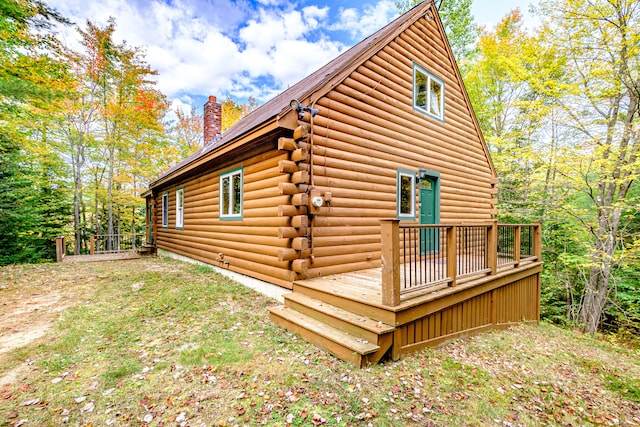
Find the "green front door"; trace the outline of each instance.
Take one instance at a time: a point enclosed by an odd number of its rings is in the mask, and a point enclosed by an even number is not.
[[[438,177],[430,176],[421,176],[420,181],[420,224],[437,224],[439,221],[439,181]],[[421,229],[421,235],[420,250],[421,254],[425,254],[438,252],[439,248],[439,231],[437,228]]]

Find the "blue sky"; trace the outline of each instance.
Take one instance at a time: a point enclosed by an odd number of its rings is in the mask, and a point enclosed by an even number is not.
[[[87,20],[103,26],[111,15],[116,19],[117,26],[116,37],[131,45],[145,47],[147,63],[158,72],[157,87],[169,97],[174,108],[188,109],[193,105],[200,108],[208,95],[215,95],[222,101],[228,94],[239,101],[251,96],[263,103],[329,61],[348,48],[394,19],[398,13],[394,0],[357,0],[347,2],[343,0],[100,0],[47,0],[48,4],[82,27]],[[526,13],[532,0],[473,0],[473,11],[477,24],[492,27],[512,8],[519,7],[525,14],[525,22],[529,17]],[[64,29],[61,37],[71,47],[77,46],[78,37],[73,29]]]

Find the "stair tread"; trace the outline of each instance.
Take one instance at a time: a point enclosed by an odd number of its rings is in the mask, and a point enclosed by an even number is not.
[[[292,292],[284,296],[286,305],[286,300],[291,300],[305,306],[350,323],[368,331],[381,335],[391,332],[395,329],[393,326],[374,320],[368,317],[357,314],[306,295],[301,293]]]
[[[278,306],[274,307],[269,307],[269,311],[273,314],[287,320],[330,340],[335,342],[360,354],[364,355],[376,352],[380,347],[376,344],[367,341],[325,324],[311,317],[285,306]]]

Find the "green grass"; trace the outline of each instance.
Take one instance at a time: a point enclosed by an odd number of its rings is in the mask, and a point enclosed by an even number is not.
[[[506,331],[491,332],[364,369],[355,369],[269,322],[266,307],[274,303],[202,267],[161,259],[148,259],[120,263],[70,264],[7,267],[0,272],[11,281],[0,297],[48,292],[60,292],[67,307],[60,313],[42,312],[53,324],[42,339],[0,355],[0,376],[18,367],[18,377],[0,388],[0,426],[17,424],[42,426],[73,425],[142,425],[151,418],[151,425],[183,425],[376,426],[453,426],[640,425],[640,352],[545,324],[538,327],[519,326]],[[35,277],[56,278],[34,288]]]

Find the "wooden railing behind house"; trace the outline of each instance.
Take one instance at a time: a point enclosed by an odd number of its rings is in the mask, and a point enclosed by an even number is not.
[[[499,224],[495,222],[483,224],[435,225],[400,225],[398,220],[382,220],[382,268],[383,304],[394,306],[399,304],[401,294],[441,284],[456,286],[458,280],[472,276],[496,274],[499,268],[516,267],[524,260],[541,260],[541,224]]]
[[[500,224],[498,230],[497,253],[499,266],[508,265],[512,264],[516,266],[523,260],[536,256],[535,251],[535,246],[536,224]]]
[[[90,235],[90,255],[129,252],[134,252],[138,249],[143,247],[145,237],[145,233],[136,234],[127,234],[112,234]]]

